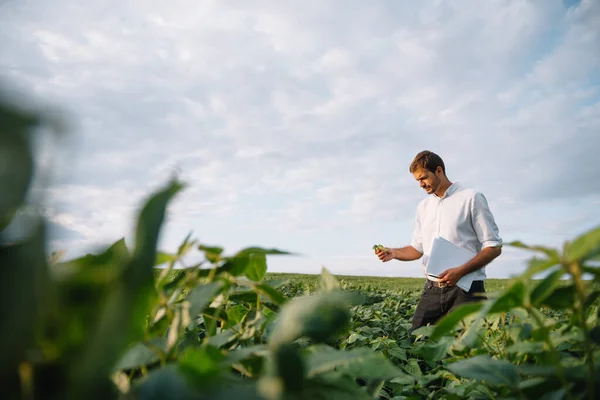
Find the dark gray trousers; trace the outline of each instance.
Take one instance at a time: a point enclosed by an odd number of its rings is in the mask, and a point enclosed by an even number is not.
[[[419,328],[430,324],[434,324],[442,317],[458,306],[466,303],[483,300],[485,297],[479,296],[475,296],[476,293],[485,293],[484,281],[474,281],[469,292],[464,291],[460,287],[456,286],[440,288],[435,286],[432,281],[427,279],[413,318],[411,332]]]

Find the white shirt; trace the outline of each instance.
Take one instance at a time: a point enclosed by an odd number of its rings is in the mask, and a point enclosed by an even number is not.
[[[422,258],[424,274],[434,238],[439,236],[458,246],[476,253],[480,252],[483,247],[502,247],[502,240],[499,235],[499,231],[484,195],[474,190],[460,187],[457,183],[453,183],[441,198],[434,194],[428,196],[418,204],[415,222],[415,227],[410,245],[423,254]],[[474,280],[486,280],[485,266],[474,272]]]

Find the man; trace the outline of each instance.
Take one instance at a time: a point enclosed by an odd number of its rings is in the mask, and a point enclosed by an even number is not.
[[[435,323],[442,317],[459,305],[482,299],[475,294],[485,292],[484,281],[486,277],[485,266],[501,254],[502,240],[499,235],[499,231],[484,195],[473,190],[461,187],[447,178],[444,162],[438,155],[430,151],[421,151],[410,164],[409,170],[421,187],[429,195],[418,204],[416,215],[414,232],[409,246],[398,248],[386,248],[376,252],[379,259],[385,263],[393,259],[403,261],[422,259],[424,273],[434,238],[439,236],[458,246],[472,251],[476,256],[463,265],[445,270],[440,274],[437,282],[427,279],[413,318],[411,332],[420,327]],[[455,285],[463,276],[475,272],[475,279],[470,289],[467,293]]]

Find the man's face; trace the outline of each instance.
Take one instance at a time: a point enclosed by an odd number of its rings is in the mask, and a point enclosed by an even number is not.
[[[437,175],[442,173],[438,167],[437,174],[425,169],[420,168],[413,173],[413,175],[419,184],[421,188],[425,190],[429,194],[436,192],[439,187],[441,183],[441,178]]]

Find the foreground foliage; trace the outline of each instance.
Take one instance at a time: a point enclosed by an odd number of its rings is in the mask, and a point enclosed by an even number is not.
[[[0,112],[2,151],[15,159],[15,168],[1,168],[0,235],[0,264],[5,269],[1,284],[0,389],[2,398],[35,399],[201,399],[206,398],[291,399],[550,398],[597,398],[600,380],[598,364],[600,333],[598,321],[600,229],[590,230],[558,250],[515,242],[511,245],[536,252],[526,272],[481,303],[464,305],[438,323],[409,334],[410,322],[420,291],[383,288],[337,280],[325,268],[316,283],[272,279],[267,276],[267,256],[290,254],[278,249],[250,247],[228,255],[223,248],[188,238],[172,253],[158,251],[157,245],[168,204],[185,186],[174,179],[146,199],[139,210],[134,248],[129,249],[121,239],[99,253],[64,262],[46,253],[46,222],[40,217],[27,222],[28,229],[17,238],[9,237],[9,229],[22,208],[28,204],[34,161],[29,141],[31,127],[42,122],[33,114],[2,105]],[[540,281],[531,278],[542,272],[546,274]],[[583,280],[584,274],[592,275],[593,280]]]

